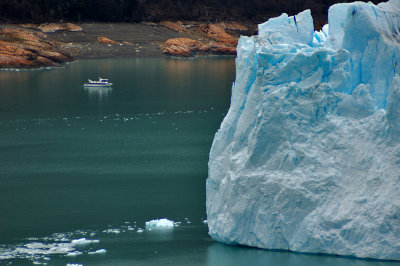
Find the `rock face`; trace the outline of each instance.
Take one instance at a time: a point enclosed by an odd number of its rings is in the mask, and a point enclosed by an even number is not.
[[[119,44],[119,43],[115,41],[105,37],[101,36],[99,37],[97,37],[97,41],[104,44]]]
[[[234,46],[226,45],[222,43],[216,43],[206,44],[202,42],[194,40],[187,38],[175,38],[167,40],[164,44],[162,44],[161,48],[165,54],[176,56],[186,57],[195,56],[193,55],[208,53],[206,52],[217,54],[236,54],[236,49]]]
[[[160,25],[173,30],[177,32],[181,32],[182,33],[187,31],[187,29],[180,24],[175,22],[169,21],[164,21],[160,23]]]
[[[59,66],[60,63],[72,61],[74,59],[61,49],[61,44],[53,41],[48,41],[46,35],[42,33],[14,28],[0,28],[0,35],[4,41],[0,41],[0,68],[32,68],[48,66]]]
[[[222,23],[218,24],[220,25],[210,24],[191,25],[188,29],[179,23],[169,22],[163,22],[159,24],[168,28],[181,33],[186,33],[190,34],[195,38],[204,40],[204,39],[208,40],[207,43],[189,38],[178,38],[170,39],[161,45],[161,48],[164,53],[169,55],[186,57],[193,56],[200,54],[211,54],[232,55],[236,54],[236,47],[238,38],[231,35],[226,32],[223,27],[231,26],[233,28],[241,26],[237,23],[232,23],[228,24]]]
[[[62,31],[64,30],[76,32],[78,31],[82,31],[82,29],[80,26],[70,23],[47,23],[43,24],[40,24],[37,28],[46,33],[52,33],[58,31]]]
[[[0,30],[0,34],[1,34],[7,38],[17,40],[30,41],[35,42],[39,42],[40,39],[44,39],[47,37],[44,33],[36,32],[14,28],[1,28]]]
[[[400,24],[400,1],[393,0],[377,5],[360,2],[334,5],[329,10],[329,23],[319,32],[314,32],[312,17],[308,10],[290,18],[285,14],[259,25],[259,36],[240,38],[236,63],[236,80],[232,88],[232,96],[230,109],[214,139],[209,158],[209,176],[207,180],[207,218],[211,237],[217,241],[269,249],[281,249],[302,252],[336,254],[368,258],[400,260],[400,34],[398,28]]]
[[[226,32],[223,28],[217,25],[213,24],[207,24],[203,26],[202,25],[201,29],[207,37],[208,37],[220,43],[231,44],[229,45],[236,46],[237,44],[238,39],[234,37],[227,33]]]
[[[170,39],[165,42],[161,47],[164,53],[171,55],[177,56],[188,57],[192,56],[196,53],[199,52],[203,52],[207,50],[209,48],[203,42],[197,41],[187,38],[173,38],[175,39]]]

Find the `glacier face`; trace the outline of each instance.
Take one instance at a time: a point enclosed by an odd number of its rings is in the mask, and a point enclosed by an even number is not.
[[[328,23],[320,32],[314,32],[311,14],[308,10],[290,18],[285,14],[259,25],[259,36],[240,37],[236,62],[236,80],[232,88],[231,106],[214,139],[209,158],[209,176],[206,183],[208,232],[214,240],[230,244],[238,244],[269,249],[279,249],[303,252],[335,254],[369,258],[400,260],[400,15],[400,0],[392,0],[377,5],[360,2],[333,5],[329,10]]]

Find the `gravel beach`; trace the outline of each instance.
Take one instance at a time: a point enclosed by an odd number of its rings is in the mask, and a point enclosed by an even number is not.
[[[167,40],[173,38],[186,37],[188,34],[179,33],[157,24],[149,23],[87,23],[83,24],[77,24],[84,30],[79,32],[63,31],[59,31],[52,33],[47,33],[48,39],[66,43],[68,52],[77,59],[102,58],[135,57],[159,57],[164,55],[159,46]],[[101,43],[96,39],[99,37],[105,37],[118,43],[116,44],[107,44]]]

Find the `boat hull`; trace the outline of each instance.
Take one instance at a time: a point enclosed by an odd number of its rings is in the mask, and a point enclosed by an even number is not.
[[[111,87],[112,85],[112,83],[108,84],[84,84],[84,87]]]

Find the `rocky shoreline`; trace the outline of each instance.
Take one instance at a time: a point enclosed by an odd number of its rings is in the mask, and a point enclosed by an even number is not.
[[[63,63],[81,59],[132,57],[156,57],[169,56],[190,57],[200,55],[235,55],[237,42],[240,35],[250,35],[255,33],[255,25],[245,25],[235,22],[223,22],[212,24],[208,23],[164,21],[160,23],[85,23],[81,24],[63,23],[29,24],[18,24],[0,25],[0,68],[35,68],[51,66],[59,66]]]

